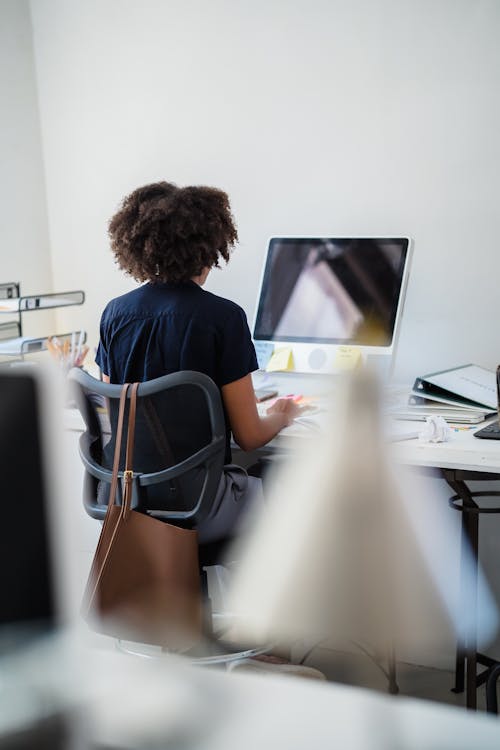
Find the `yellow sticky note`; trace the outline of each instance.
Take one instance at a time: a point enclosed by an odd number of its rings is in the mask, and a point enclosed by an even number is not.
[[[361,363],[361,351],[359,348],[350,346],[339,346],[337,349],[334,361],[334,369],[356,369]]]
[[[266,371],[270,372],[277,371],[293,371],[294,367],[293,354],[291,348],[281,348],[274,351],[266,367]]]

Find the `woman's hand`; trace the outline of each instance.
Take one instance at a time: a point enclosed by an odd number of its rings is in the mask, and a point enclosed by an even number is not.
[[[290,425],[295,417],[302,411],[292,399],[286,398],[277,399],[267,410],[267,416],[260,416],[258,412],[251,375],[249,374],[240,379],[222,387],[222,395],[235,441],[244,451],[252,451],[264,445],[274,438],[283,428]]]
[[[290,426],[295,418],[300,414],[302,410],[292,398],[278,398],[266,411],[267,415],[274,414],[283,414],[287,420],[287,426]]]

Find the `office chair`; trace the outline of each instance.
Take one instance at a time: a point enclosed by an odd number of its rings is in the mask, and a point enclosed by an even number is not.
[[[133,469],[134,473],[132,503],[134,509],[183,528],[197,529],[212,509],[224,468],[226,431],[220,391],[209,377],[199,372],[183,371],[142,383],[138,387]],[[104,520],[110,489],[121,386],[97,380],[81,369],[75,368],[69,374],[72,395],[85,422],[85,430],[80,439],[79,449],[84,468],[83,503],[86,511],[93,519]],[[199,544],[199,566],[202,595],[204,599],[204,634],[211,646],[208,654],[198,655],[197,663],[226,663],[263,652],[269,647],[228,651],[226,645],[214,638],[213,621],[208,591],[206,568],[220,563],[230,538],[223,538],[209,544]],[[124,465],[126,445],[122,445],[120,467]]]

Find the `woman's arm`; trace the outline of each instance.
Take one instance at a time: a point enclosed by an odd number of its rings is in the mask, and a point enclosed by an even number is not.
[[[263,417],[259,416],[256,405],[254,390],[251,375],[249,374],[244,377],[222,387],[222,395],[235,441],[244,451],[251,451],[264,445],[272,439],[280,430],[289,425],[301,410],[292,399],[278,399],[268,410],[267,416]]]
[[[300,408],[290,399],[277,399],[273,405],[268,409],[268,415],[264,417],[259,416],[256,405],[254,389],[251,376],[247,375],[239,380],[233,382],[222,387],[222,395],[224,403],[235,440],[243,450],[248,451],[256,449],[266,444],[282,429],[291,424],[295,416],[300,413]],[[108,375],[103,374],[103,382],[109,383],[110,379]]]

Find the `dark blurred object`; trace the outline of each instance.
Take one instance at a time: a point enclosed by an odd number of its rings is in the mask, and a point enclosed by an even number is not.
[[[74,746],[71,739],[73,735],[69,715],[60,714],[41,718],[29,725],[8,733],[0,738],[0,750],[71,750]]]
[[[51,628],[55,622],[55,610],[48,519],[47,469],[42,459],[48,447],[45,443],[41,417],[41,401],[44,396],[42,378],[33,370],[8,369],[0,371],[0,464],[2,511],[2,521],[0,535],[0,586],[2,593],[0,607],[0,651],[10,650],[17,641],[23,641],[34,633]]]

